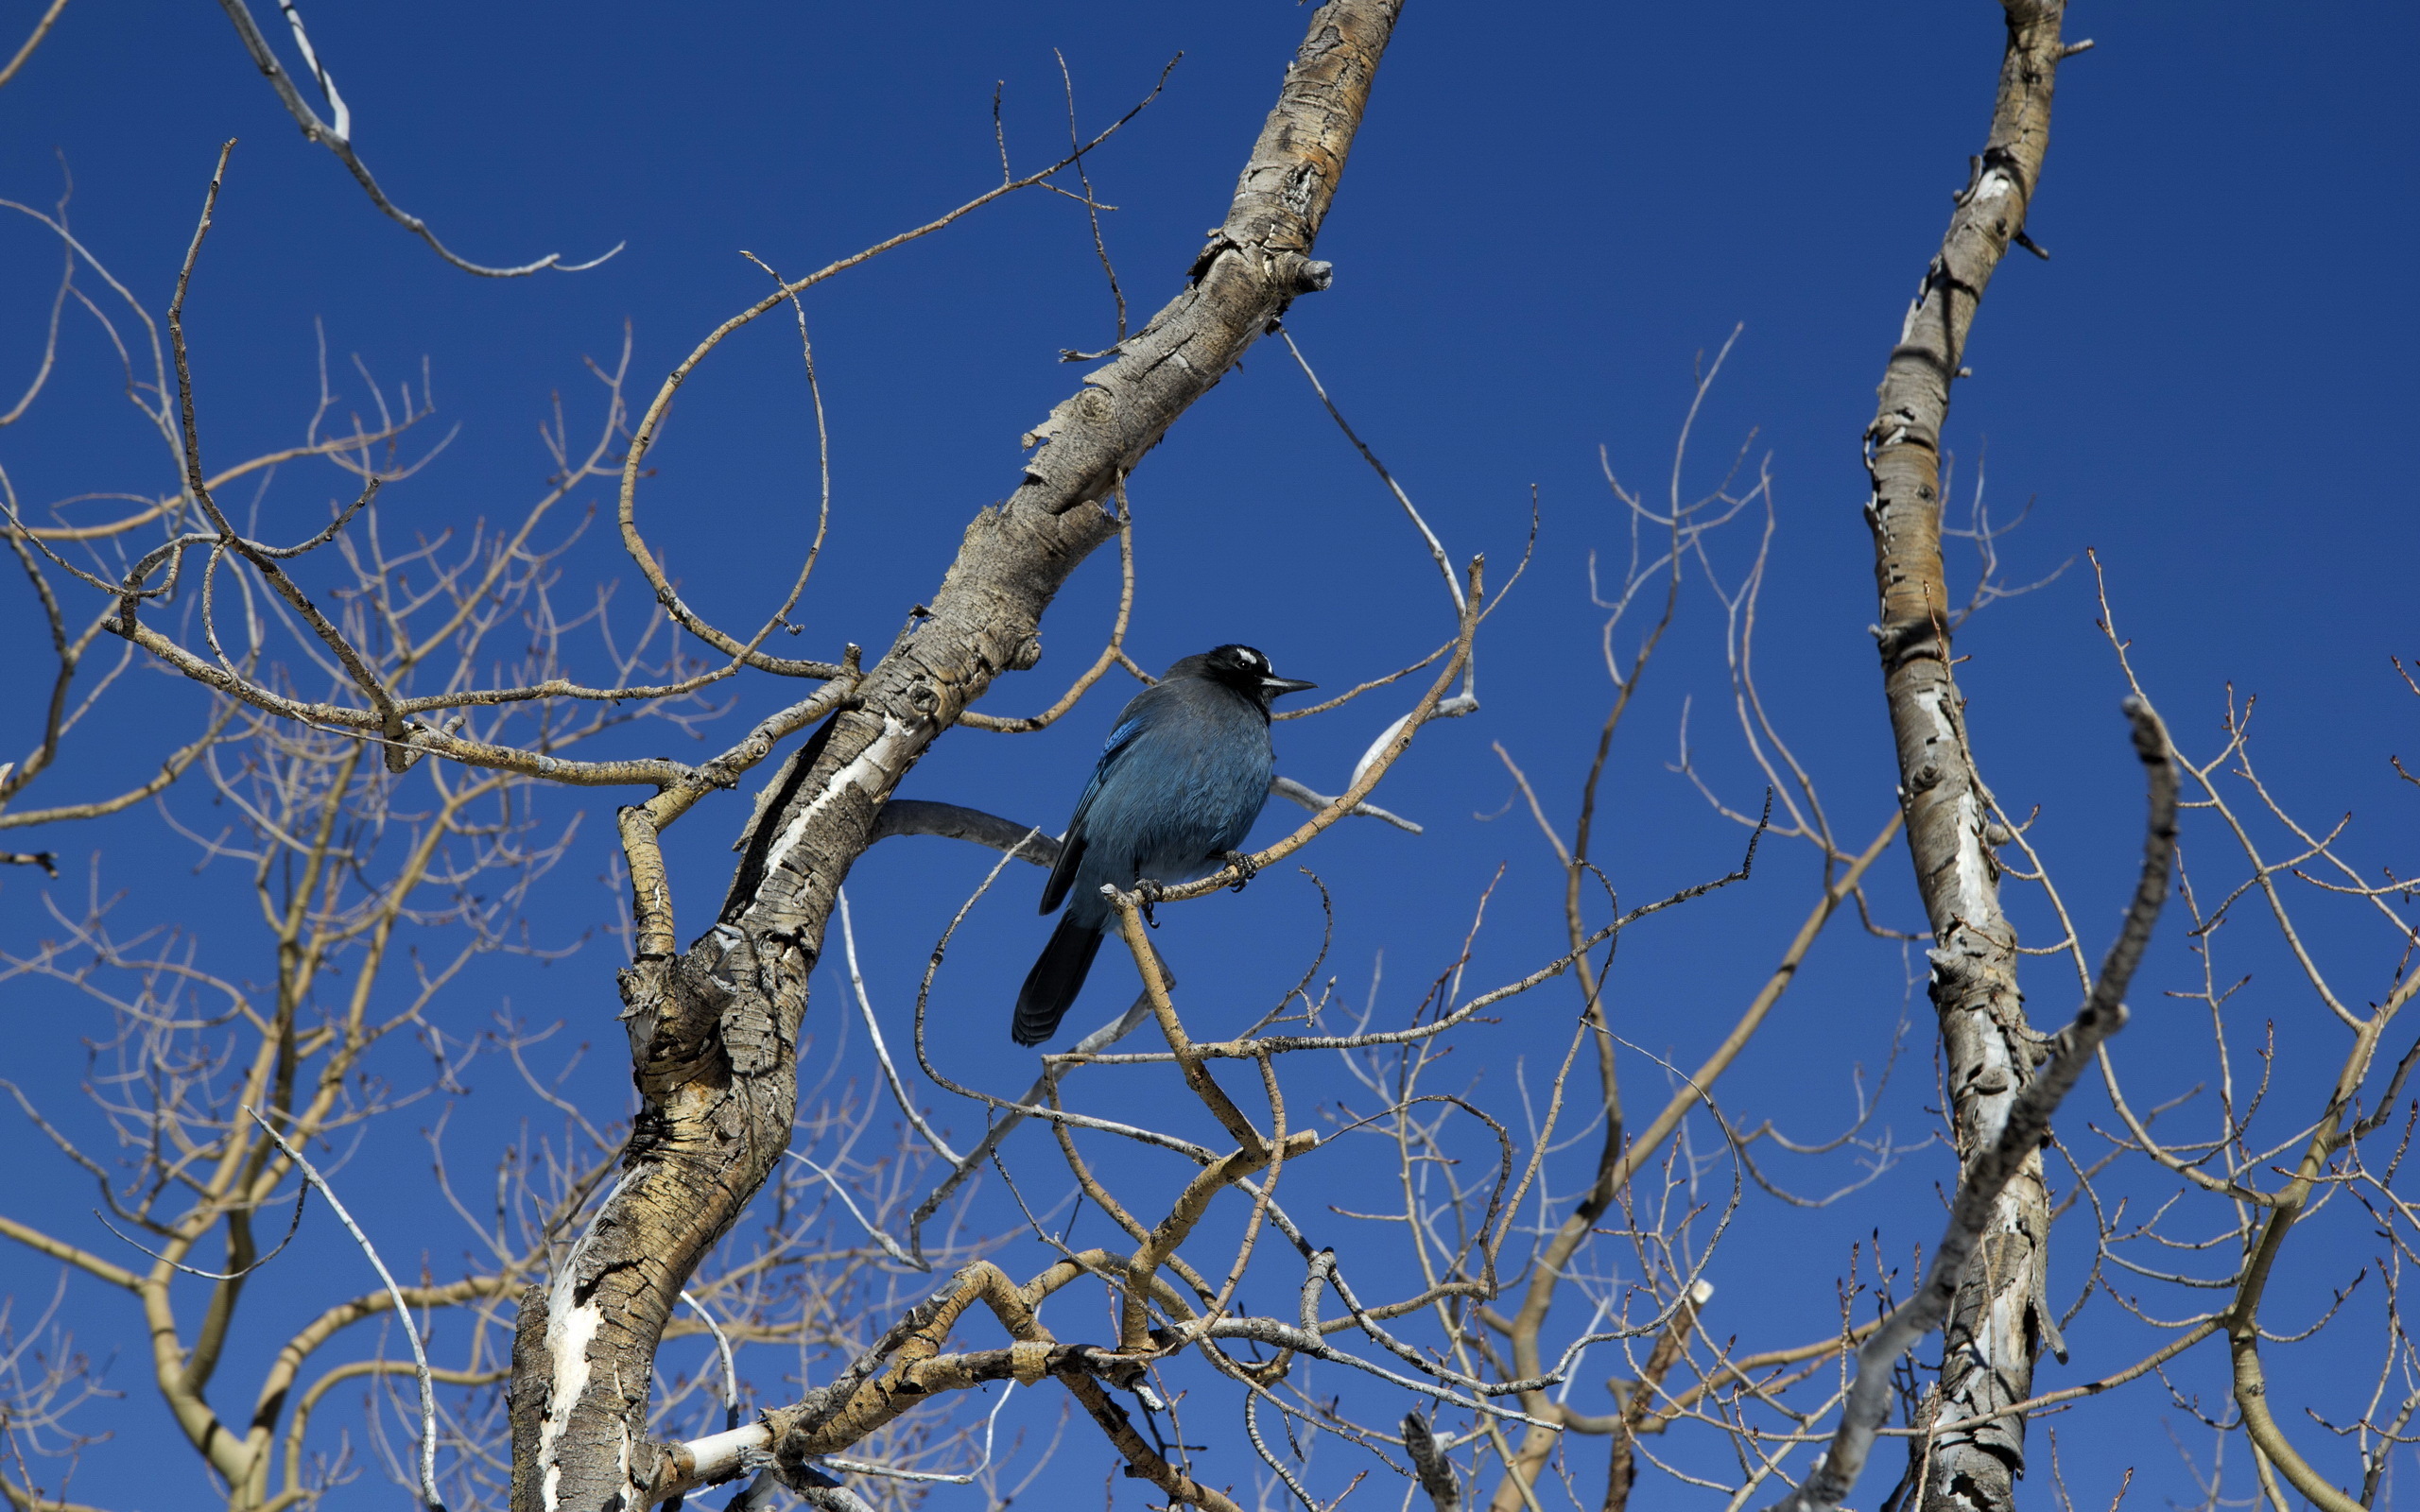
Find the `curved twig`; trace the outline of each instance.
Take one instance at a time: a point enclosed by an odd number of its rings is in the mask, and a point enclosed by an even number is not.
[[[307,140],[325,146],[345,165],[382,214],[420,237],[441,258],[458,268],[486,278],[516,278],[551,268],[571,273],[594,268],[617,254],[627,243],[619,243],[600,256],[576,264],[563,263],[561,253],[550,253],[531,263],[513,266],[491,266],[465,260],[446,247],[423,220],[391,202],[352,146],[350,112],[312,45],[292,0],[279,0],[297,43],[335,120],[323,121],[302,96],[262,33],[244,0],[220,0],[247,50]]]
[[[435,1464],[437,1416],[431,1374],[424,1349],[403,1292],[372,1244],[311,1161],[283,1137],[258,1111],[247,1106],[243,1110],[295,1164],[311,1184],[318,1188],[371,1263],[384,1283],[413,1354],[419,1384],[423,1418],[420,1454],[421,1490],[424,1504],[433,1512],[444,1512],[444,1504],[437,1488]]]

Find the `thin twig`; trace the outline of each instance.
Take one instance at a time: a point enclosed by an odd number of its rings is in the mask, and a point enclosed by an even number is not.
[[[444,1512],[444,1504],[437,1488],[435,1456],[438,1427],[433,1382],[424,1347],[402,1290],[373,1246],[312,1161],[276,1131],[255,1109],[247,1105],[243,1109],[320,1193],[370,1261],[384,1284],[413,1353],[421,1399],[422,1423],[420,1464],[422,1500],[431,1512]]]

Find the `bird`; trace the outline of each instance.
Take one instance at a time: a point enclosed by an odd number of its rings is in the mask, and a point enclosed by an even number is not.
[[[1179,661],[1122,710],[1062,838],[1061,852],[1042,893],[1040,912],[1046,916],[1066,902],[1066,911],[1022,986],[1012,1022],[1012,1039],[1021,1046],[1038,1045],[1053,1035],[1085,981],[1112,915],[1101,886],[1169,885],[1197,879],[1234,860],[1267,800],[1275,769],[1270,725],[1272,699],[1317,684],[1275,676],[1267,656],[1251,646],[1229,644]]]

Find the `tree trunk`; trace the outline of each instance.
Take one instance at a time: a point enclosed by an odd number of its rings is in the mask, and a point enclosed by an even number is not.
[[[2032,1068],[2040,1040],[2027,1024],[2017,984],[2015,934],[2000,908],[1987,795],[1976,771],[1952,670],[1941,543],[1940,438],[1972,319],[1994,270],[2023,227],[2046,150],[2064,0],[2005,0],[2007,41],[1990,136],[1892,352],[1866,442],[1880,618],[1876,633],[1898,759],[1910,850],[1933,936],[1929,990],[1939,1016],[1958,1152],[1962,1164],[1991,1148]],[[2046,1333],[2041,1285],[2049,1216],[2038,1154],[2006,1187],[1945,1327],[1937,1420],[1969,1419],[2030,1396],[2033,1357]],[[1919,1469],[1926,1512],[1997,1512],[2014,1506],[2014,1482],[2023,1473],[2023,1418],[2012,1417],[1940,1438]]]
[[[1228,217],[1192,266],[1187,287],[1026,438],[1036,450],[1014,494],[976,516],[925,618],[863,676],[854,696],[784,768],[716,924],[679,956],[644,955],[620,977],[635,1079],[644,1098],[618,1181],[547,1285],[526,1294],[514,1349],[514,1509],[642,1508],[662,1478],[662,1450],[647,1436],[648,1392],[660,1332],[696,1263],[731,1227],[788,1143],[796,1096],[795,1044],[830,906],[887,798],[934,739],[1024,653],[1047,605],[1072,570],[1116,531],[1103,500],[1182,412],[1217,382],[1297,295],[1325,286],[1329,269],[1307,257],[1335,190],[1401,0],[1334,0],[1317,12],[1238,185]]]

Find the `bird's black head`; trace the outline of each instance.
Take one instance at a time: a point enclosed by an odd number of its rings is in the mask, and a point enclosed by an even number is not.
[[[1205,653],[1184,658],[1168,668],[1162,680],[1184,678],[1197,678],[1219,683],[1246,696],[1266,712],[1276,696],[1313,689],[1314,683],[1276,677],[1267,658],[1255,648],[1239,644],[1224,644]]]

